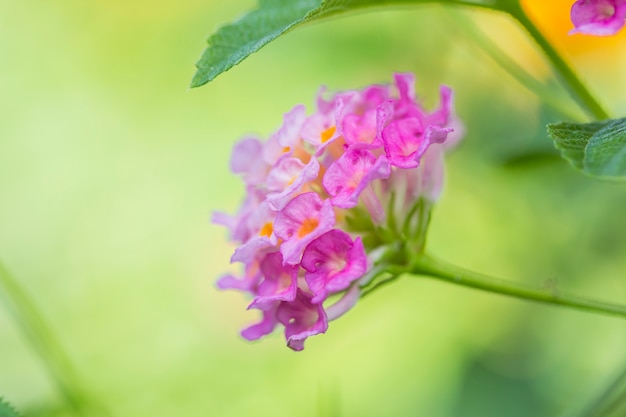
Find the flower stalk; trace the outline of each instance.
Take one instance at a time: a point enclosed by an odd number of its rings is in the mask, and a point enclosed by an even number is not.
[[[519,4],[515,2],[508,11],[527,31],[544,53],[552,65],[560,80],[580,107],[596,120],[601,120],[610,119],[609,115],[595,98],[561,55],[543,35],[528,17]]]
[[[427,254],[421,254],[414,258],[407,271],[416,275],[420,275],[448,282],[454,284],[526,300],[559,306],[563,306],[583,311],[603,314],[626,318],[626,306],[594,300],[563,292],[556,288],[547,288],[539,289],[529,285],[499,279],[452,265]]]
[[[460,34],[470,40],[496,64],[505,71],[522,86],[537,96],[546,104],[550,106],[569,119],[577,121],[584,121],[585,117],[574,106],[567,95],[563,95],[564,91],[556,91],[556,88],[546,85],[541,81],[534,77],[526,70],[522,67],[503,50],[487,35],[475,24],[471,18],[461,11],[450,8],[445,15],[451,20],[451,27],[458,28]]]

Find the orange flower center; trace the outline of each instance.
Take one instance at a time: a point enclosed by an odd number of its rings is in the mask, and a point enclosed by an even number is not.
[[[268,237],[272,234],[273,230],[273,226],[272,222],[268,222],[266,223],[265,223],[259,232],[259,235],[262,236],[266,236]]]
[[[302,224],[299,229],[297,233],[298,238],[301,238],[308,234],[316,228],[319,224],[319,220],[315,218],[307,218]]]
[[[336,126],[332,126],[321,132],[320,137],[321,135],[321,142],[324,143],[328,141],[334,134],[336,130]]]

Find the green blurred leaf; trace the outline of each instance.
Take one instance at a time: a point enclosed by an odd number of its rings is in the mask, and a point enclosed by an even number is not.
[[[2,398],[0,396],[0,417],[21,417],[19,413],[8,403]]]
[[[554,141],[556,148],[560,150],[563,157],[579,169],[589,174],[601,177],[612,178],[626,178],[626,173],[626,119],[610,120],[585,124],[566,123],[548,124],[547,129],[550,136]]]
[[[396,6],[410,4],[439,3],[446,4],[455,4],[487,8],[499,10],[509,10],[518,0],[371,0],[259,0],[258,8],[244,15],[237,21],[219,28],[217,32],[209,37],[208,44],[200,59],[196,64],[197,71],[192,80],[191,87],[197,87],[205,84],[243,60],[273,40],[295,27],[303,23],[330,16],[374,6]]]
[[[566,414],[575,417],[624,417],[624,409],[626,405],[626,369],[622,369],[621,371],[609,380],[604,388],[596,393],[592,401],[589,402],[584,409],[579,412],[571,413]]]

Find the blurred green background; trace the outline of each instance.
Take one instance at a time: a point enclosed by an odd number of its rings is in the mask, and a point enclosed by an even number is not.
[[[494,275],[626,304],[626,186],[583,177],[558,158],[544,132],[544,122],[560,120],[469,41],[441,7],[423,7],[363,14],[311,25],[286,35],[209,85],[192,91],[187,88],[208,33],[254,6],[254,1],[36,1],[0,1],[0,257],[37,304],[72,359],[83,386],[115,416],[398,416],[459,417],[573,416],[599,393],[608,380],[626,366],[626,332],[624,320],[509,299],[425,279],[407,277],[362,301],[346,316],[332,323],[327,334],[309,339],[304,353],[291,352],[279,332],[258,343],[243,342],[237,332],[257,317],[240,294],[215,290],[215,277],[232,268],[226,231],[208,222],[213,209],[234,212],[244,194],[239,181],[228,172],[228,160],[233,143],[246,133],[270,134],[296,102],[311,107],[320,84],[338,90],[391,81],[394,71],[416,71],[419,92],[429,105],[436,104],[439,83],[451,85],[457,93],[457,112],[467,125],[467,138],[449,160],[448,181],[430,231],[430,251],[451,262]],[[3,303],[0,307],[0,392],[27,416],[71,416],[35,351]],[[625,113],[623,37],[606,47],[566,51],[594,90],[617,115]],[[480,13],[478,23],[497,36],[497,41],[540,78],[551,80],[545,65],[517,27],[503,17]]]

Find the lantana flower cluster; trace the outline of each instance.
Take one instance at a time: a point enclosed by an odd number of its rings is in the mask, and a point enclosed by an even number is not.
[[[255,341],[282,325],[289,348],[302,351],[306,337],[326,332],[329,321],[339,317],[354,305],[360,296],[360,288],[384,252],[381,248],[401,236],[387,230],[402,221],[409,233],[419,225],[411,225],[410,217],[419,201],[434,201],[440,193],[443,179],[443,143],[454,141],[452,125],[458,125],[452,113],[452,90],[441,86],[439,108],[429,113],[415,99],[413,74],[395,74],[395,85],[373,85],[361,90],[340,92],[327,99],[323,89],[318,95],[316,112],[308,116],[304,106],[298,105],[284,115],[284,124],[265,142],[255,137],[244,138],[235,145],[230,163],[232,171],[241,176],[246,188],[246,198],[236,216],[215,212],[213,221],[228,228],[237,247],[230,262],[242,264],[242,274],[221,276],[217,284],[220,289],[235,289],[249,294],[252,300],[248,308],[260,311],[262,320],[242,330],[242,337]]]
[[[578,0],[572,5],[571,12],[571,20],[575,27],[569,34],[578,33],[602,36],[607,36],[615,34],[621,30],[625,23],[626,15],[626,0]]]

